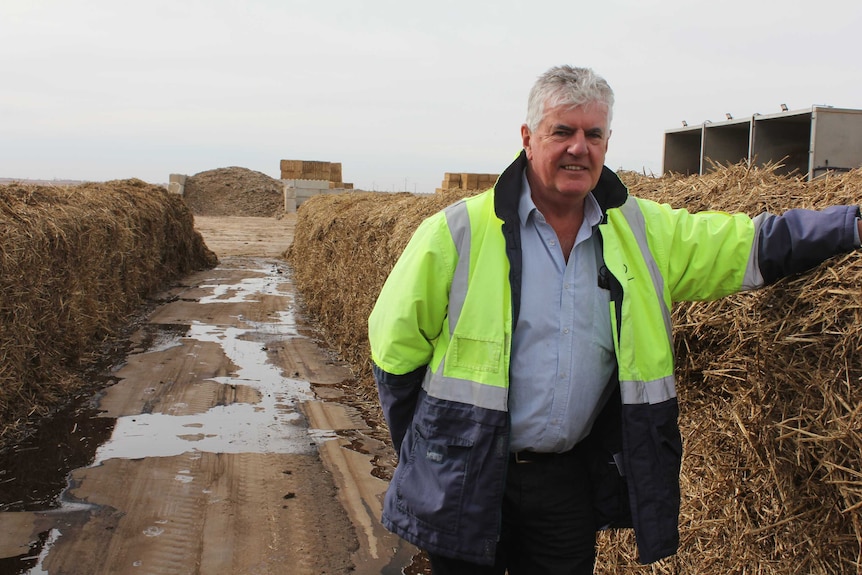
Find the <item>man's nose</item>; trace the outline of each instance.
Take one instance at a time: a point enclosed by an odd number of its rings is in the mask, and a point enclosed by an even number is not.
[[[587,151],[586,139],[584,133],[579,130],[572,135],[567,148],[567,152],[572,155],[577,156],[584,155]]]

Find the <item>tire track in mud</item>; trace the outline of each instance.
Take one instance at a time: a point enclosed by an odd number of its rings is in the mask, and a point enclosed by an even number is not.
[[[320,406],[315,388],[330,400],[339,398],[335,387],[351,377],[349,371],[297,331],[289,273],[282,261],[251,258],[227,258],[218,268],[190,276],[163,296],[169,303],[159,307],[132,341],[137,346],[113,375],[120,380],[101,397],[103,417],[116,418],[112,439],[100,447],[91,466],[73,471],[59,510],[29,514],[34,538],[44,542],[34,572],[71,575],[192,573],[197,574],[397,574],[415,551],[379,526],[379,507],[385,483],[369,475],[370,464],[363,461],[363,423],[359,412],[333,402]],[[17,534],[27,523],[19,516]]]
[[[350,554],[357,547],[355,532],[335,496],[335,488],[317,453],[317,445],[335,435],[318,431],[311,437],[300,404],[314,398],[308,381],[284,377],[281,367],[270,362],[269,342],[299,338],[291,314],[292,298],[279,290],[287,282],[278,263],[239,261],[189,279],[198,301],[176,296],[152,314],[147,334],[136,336],[144,344],[113,374],[120,380],[105,392],[101,402],[104,417],[117,417],[111,439],[97,449],[92,465],[74,471],[60,510],[50,513],[51,546],[38,568],[64,574],[139,573],[283,573],[288,565],[294,573],[347,573],[352,565]],[[317,370],[311,353],[303,361]]]
[[[144,460],[111,459],[100,466],[75,471],[72,482],[78,486],[69,491],[70,501],[84,503],[99,512],[79,523],[59,527],[61,534],[45,563],[49,572],[107,574],[132,572],[165,575],[195,572],[199,543],[195,538],[203,519],[205,496],[195,483],[195,475],[200,475],[199,465],[202,458],[192,454],[162,459],[155,467]],[[80,552],[89,547],[88,542],[102,538],[102,546],[92,554]],[[114,524],[108,526],[99,518],[107,513],[117,518]],[[123,479],[122,490],[116,487],[117,476]]]

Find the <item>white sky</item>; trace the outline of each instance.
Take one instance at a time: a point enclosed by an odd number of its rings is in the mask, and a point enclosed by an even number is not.
[[[782,102],[794,110],[820,105],[862,109],[862,9],[855,0],[727,0],[707,3],[694,0],[552,0],[438,1],[419,3],[389,0],[0,0],[0,178],[109,180],[136,177],[152,183],[165,183],[170,173],[192,174],[221,167],[241,166],[278,178],[281,158],[342,162],[344,180],[364,189],[434,192],[446,172],[500,173],[518,151],[528,92],[536,77],[553,65],[590,66],[609,81],[617,98],[607,166],[660,174],[665,130],[710,121],[779,112]]]

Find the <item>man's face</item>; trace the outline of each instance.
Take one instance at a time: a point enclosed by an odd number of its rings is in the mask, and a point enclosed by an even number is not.
[[[610,137],[607,104],[593,102],[573,108],[564,106],[547,109],[538,128],[532,134],[525,124],[521,129],[522,139],[529,163],[527,174],[534,199],[538,203],[560,205],[573,205],[584,198],[596,186],[602,171]]]

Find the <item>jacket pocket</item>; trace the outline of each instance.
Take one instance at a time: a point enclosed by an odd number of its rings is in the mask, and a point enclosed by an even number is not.
[[[447,354],[447,365],[479,372],[497,373],[500,369],[503,352],[503,343],[499,340],[491,338],[470,337],[455,333],[450,342]]]
[[[624,459],[622,452],[622,438],[621,401],[619,387],[616,386],[607,403],[593,425],[592,432],[584,442],[587,450],[592,487],[592,493],[597,529],[632,527],[632,519],[627,481],[625,476]]]
[[[443,434],[438,430],[416,425],[411,430],[414,435],[408,459],[396,475],[395,482],[397,505],[400,511],[441,532],[455,533],[459,528],[465,488],[474,441],[466,438]]]

